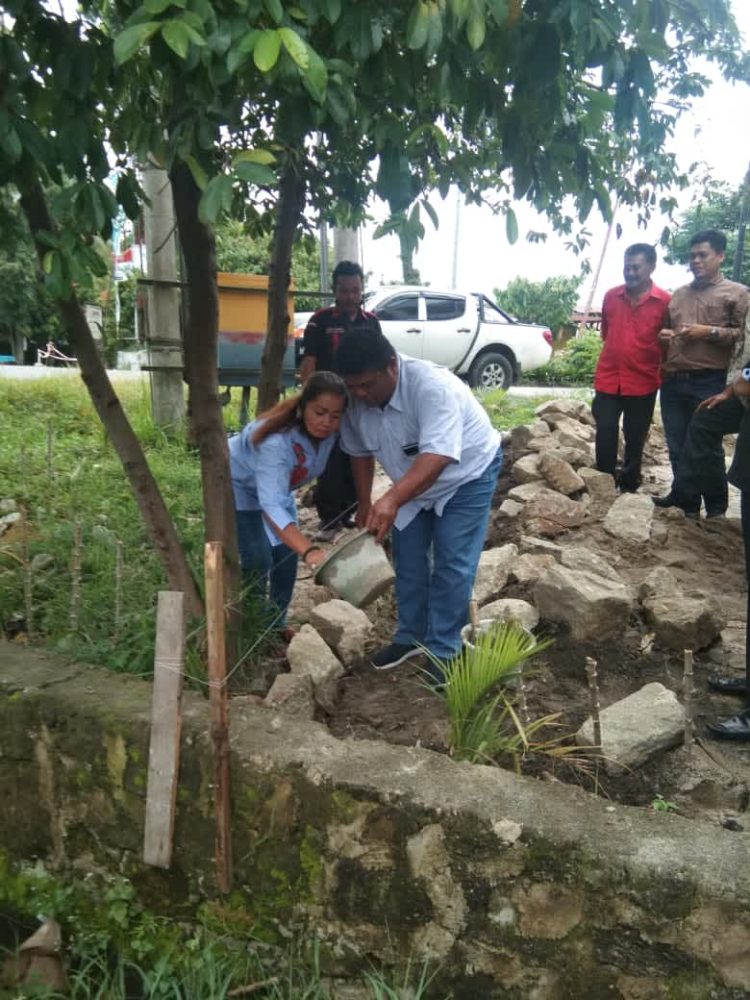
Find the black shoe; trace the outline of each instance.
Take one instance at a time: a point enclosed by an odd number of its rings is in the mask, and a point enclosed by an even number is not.
[[[407,660],[419,657],[422,651],[419,647],[409,644],[391,643],[375,652],[370,658],[370,662],[374,669],[379,670],[385,670],[393,668],[399,665]]]
[[[712,723],[708,723],[706,727],[709,734],[715,739],[742,742],[750,742],[750,709],[740,714]]]
[[[676,500],[673,493],[671,492],[662,497],[656,497],[652,498],[655,506],[661,508],[666,508],[676,506]]]
[[[747,688],[746,677],[725,677],[715,674],[710,674],[707,680],[708,689],[722,694],[745,695]]]

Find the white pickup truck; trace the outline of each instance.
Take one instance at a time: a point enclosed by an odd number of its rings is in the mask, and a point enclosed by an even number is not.
[[[378,316],[385,335],[400,353],[446,366],[468,381],[472,388],[486,389],[507,388],[519,380],[521,370],[539,367],[548,361],[552,352],[552,333],[547,327],[522,323],[505,314],[487,295],[475,292],[443,291],[431,287],[399,286],[378,289],[367,294],[364,307]],[[310,314],[296,314],[295,326],[304,326]]]

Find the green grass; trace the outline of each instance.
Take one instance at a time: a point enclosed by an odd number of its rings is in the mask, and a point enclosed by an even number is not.
[[[25,528],[17,525],[0,537],[0,624],[10,633],[21,629],[26,616],[23,561],[27,558],[35,568],[43,558],[47,565],[32,572],[33,637],[75,658],[125,672],[148,675],[152,668],[157,591],[167,586],[161,566],[147,537],[119,460],[107,439],[82,383],[65,375],[31,382],[0,381],[0,499],[13,499],[24,514]],[[181,437],[170,438],[152,423],[147,381],[120,381],[116,388],[129,418],[142,443],[197,578],[202,579],[203,519],[199,461]],[[71,569],[76,521],[82,536],[80,610],[77,628],[70,629]],[[115,568],[118,541],[122,543],[121,619],[115,623]],[[239,427],[239,392],[224,413],[228,427]],[[195,659],[195,642],[187,655]],[[201,629],[191,622],[195,638]]]

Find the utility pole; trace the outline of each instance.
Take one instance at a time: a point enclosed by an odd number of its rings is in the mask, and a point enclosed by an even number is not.
[[[581,320],[578,327],[577,336],[581,334],[588,323],[593,301],[596,291],[608,245],[614,225],[614,220],[617,207],[617,202],[614,203],[612,211],[612,215],[606,233],[602,249],[592,281],[591,287]]]
[[[148,164],[142,168],[144,191],[148,200],[144,207],[144,221],[147,264],[146,305],[147,327],[147,362],[144,366],[150,373],[152,413],[155,424],[161,428],[181,429],[185,422],[182,344],[180,321],[180,296],[177,266],[177,237],[171,186],[166,171]]]
[[[737,243],[733,263],[732,280],[740,282],[742,279],[746,231],[748,215],[750,211],[750,166],[744,178],[741,191],[740,212]]]
[[[461,193],[459,189],[456,189],[456,209],[453,242],[453,250],[452,269],[451,288],[456,290],[457,284],[460,225],[461,201]]]

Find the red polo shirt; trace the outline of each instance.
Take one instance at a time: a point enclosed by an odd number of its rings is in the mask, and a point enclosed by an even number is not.
[[[633,306],[627,294],[625,285],[610,289],[605,295],[602,308],[601,336],[604,343],[597,366],[594,381],[595,389],[602,392],[630,396],[646,395],[659,389],[662,354],[657,335],[667,323],[667,308],[671,297],[669,293],[653,285]]]

